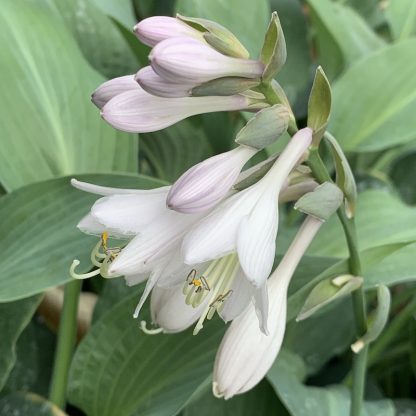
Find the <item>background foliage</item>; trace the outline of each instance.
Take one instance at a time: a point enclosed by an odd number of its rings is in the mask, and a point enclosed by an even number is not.
[[[360,189],[357,221],[366,288],[370,290],[381,282],[390,286],[394,297],[388,328],[372,347],[369,358],[370,376],[366,396],[366,416],[416,415],[416,345],[415,300],[416,198],[415,175],[416,151],[416,4],[415,0],[176,0],[0,0],[0,69],[2,89],[0,104],[0,353],[0,415],[63,415],[62,411],[47,402],[58,310],[44,292],[69,281],[68,268],[74,257],[86,264],[94,239],[80,234],[74,227],[95,198],[70,188],[69,177],[111,186],[149,188],[174,180],[192,164],[230,148],[244,118],[238,114],[213,114],[196,116],[160,132],[132,136],[116,131],[103,122],[88,97],[104,79],[136,72],[147,60],[148,48],[138,43],[130,30],[137,20],[153,15],[179,13],[215,20],[234,31],[255,58],[259,53],[271,11],[278,10],[288,46],[288,60],[278,79],[287,92],[301,126],[305,121],[307,100],[315,67],[322,64],[333,85],[333,109],[329,128],[346,150]],[[93,416],[254,415],[347,415],[349,398],[347,391],[353,334],[350,301],[336,301],[308,320],[297,324],[294,319],[315,283],[345,271],[346,248],[336,217],[326,224],[300,265],[290,289],[288,330],[284,350],[264,381],[251,392],[228,401],[215,400],[210,393],[210,375],[216,348],[225,327],[220,321],[209,325],[197,338],[187,333],[147,337],[130,317],[140,290],[127,290],[122,280],[106,281],[95,279],[85,283],[83,292],[97,299],[92,324],[76,351],[70,374],[68,414]],[[278,239],[278,256],[284,252],[298,219],[289,210],[283,218]],[[87,318],[92,312],[92,306],[85,307]],[[266,148],[258,158],[268,157]]]

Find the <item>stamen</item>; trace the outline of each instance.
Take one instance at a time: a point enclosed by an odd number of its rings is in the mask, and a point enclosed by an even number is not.
[[[142,331],[146,334],[150,335],[154,335],[159,334],[163,332],[163,328],[148,329],[146,321],[142,320],[140,323],[140,327]]]
[[[99,252],[99,248],[101,247],[101,239],[96,245],[92,251],[90,257],[92,263],[97,267],[101,267],[101,262],[96,258],[100,259],[103,259],[107,256],[104,254]]]
[[[72,278],[77,279],[86,279],[100,274],[100,269],[97,269],[88,273],[80,274],[79,274],[75,272],[75,268],[80,264],[80,261],[76,259],[74,259],[70,267],[69,273]]]

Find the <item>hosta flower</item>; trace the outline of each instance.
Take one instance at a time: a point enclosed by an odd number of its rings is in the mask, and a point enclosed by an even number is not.
[[[231,77],[260,78],[264,69],[264,65],[259,61],[229,57],[218,52],[210,46],[194,39],[185,37],[184,38],[176,37],[162,41],[153,48],[149,57],[151,65],[155,72],[167,81],[176,82],[190,82],[196,85],[215,79],[225,77]]]
[[[152,47],[163,40],[175,37],[184,37],[188,36],[192,38],[203,40],[201,32],[193,28],[180,20],[176,18],[164,16],[153,16],[140,21],[134,28],[134,32],[140,41],[145,44]]]
[[[117,95],[107,102],[103,108],[101,114],[104,119],[114,127],[124,131],[138,133],[157,131],[176,123],[181,120],[197,114],[221,111],[247,110],[263,108],[266,105],[261,100],[244,95],[196,97],[170,98],[165,98],[151,95],[139,87]]]
[[[283,339],[286,325],[287,291],[289,283],[298,264],[323,222],[319,220],[309,216],[302,225],[291,245],[278,266],[271,276],[267,283],[269,296],[268,319],[270,334],[266,335],[259,330],[256,314],[254,307],[249,307],[238,317],[232,323],[224,335],[215,360],[213,380],[213,391],[216,396],[227,399],[237,394],[243,393],[251,389],[264,377],[278,355]]]
[[[172,209],[179,212],[188,213],[195,213],[205,211],[211,208],[223,199],[236,180],[241,170],[245,164],[259,150],[244,146],[240,146],[232,150],[212,157],[192,167],[179,178],[173,185],[167,197],[167,205]]]
[[[94,92],[91,97],[92,101],[97,107],[101,109],[104,105],[114,97],[124,92],[141,89],[140,87],[134,78],[134,75],[128,75],[126,76],[118,77],[103,83]]]
[[[287,177],[310,145],[312,138],[312,129],[306,128],[297,133],[291,140],[268,173],[254,185],[226,199],[204,218],[196,224],[186,236],[183,245],[184,261],[189,264],[199,263],[218,258],[235,251],[237,252],[242,269],[249,280],[255,287],[259,288],[263,286],[272,268],[275,254],[275,242],[278,226],[278,200],[280,191],[286,184]]]
[[[195,85],[188,82],[179,83],[175,83],[167,81],[161,77],[153,70],[151,66],[148,66],[143,68],[136,74],[135,79],[136,81],[144,90],[150,94],[162,97],[174,98],[177,97],[186,97],[191,95],[191,90]]]

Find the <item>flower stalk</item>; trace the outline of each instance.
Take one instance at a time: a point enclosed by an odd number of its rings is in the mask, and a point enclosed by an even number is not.
[[[81,280],[73,280],[65,285],[64,294],[64,303],[60,319],[55,356],[49,395],[49,400],[63,410],[65,408],[67,387],[69,370],[76,339],[77,319],[78,302],[82,284]]]
[[[350,414],[352,416],[360,416],[363,402],[365,385],[366,371],[368,351],[368,346],[365,346],[359,353],[354,355],[353,364],[353,373]],[[357,241],[355,223],[353,218],[348,219],[343,206],[336,212],[339,218],[343,228],[346,239],[349,252],[349,270],[352,275],[361,277],[362,273]],[[353,306],[355,318],[356,330],[357,339],[366,333],[367,327],[367,318],[364,289],[360,287],[352,293]],[[331,178],[320,156],[316,147],[311,147],[308,162],[310,168],[316,179],[320,182],[331,181]]]

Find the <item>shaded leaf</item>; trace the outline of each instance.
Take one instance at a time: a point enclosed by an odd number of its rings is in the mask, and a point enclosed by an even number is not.
[[[0,390],[2,389],[16,361],[16,344],[20,335],[31,319],[40,301],[41,296],[36,296],[29,298],[13,302],[0,304],[0,314],[1,318],[0,323],[0,332],[2,341],[0,344]],[[7,276],[9,279],[13,278],[12,274]]]
[[[398,41],[416,35],[416,2],[412,0],[392,0],[387,3],[385,13],[392,32],[393,38]]]

